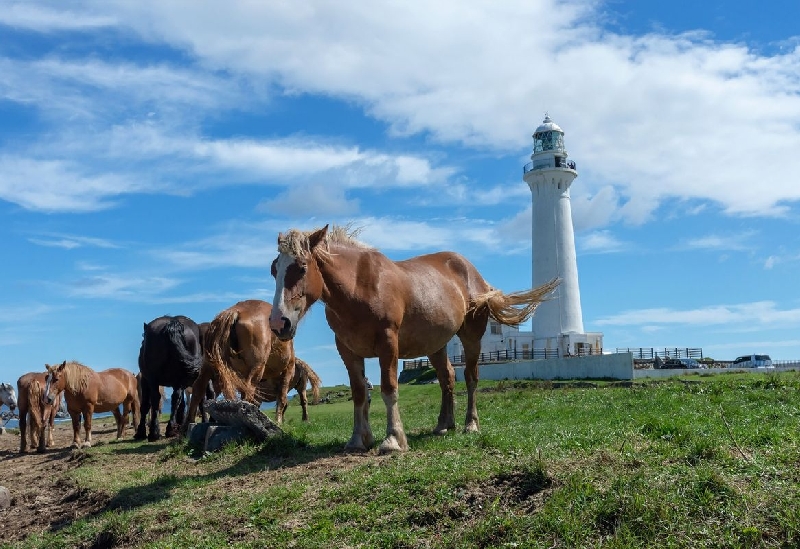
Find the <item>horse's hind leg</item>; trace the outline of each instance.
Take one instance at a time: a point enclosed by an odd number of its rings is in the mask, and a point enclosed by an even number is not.
[[[19,418],[20,440],[20,453],[24,453],[27,451],[28,435],[27,419],[28,413],[27,408],[19,407]]]
[[[129,406],[126,402],[123,406],[123,410],[124,411],[120,412],[119,407],[115,407],[112,411],[116,422],[117,430],[117,439],[121,439],[123,433],[125,424],[127,421],[129,410],[128,411]]]
[[[143,383],[143,389],[149,386],[149,397],[148,404],[150,411],[149,428],[148,441],[153,442],[159,440],[161,437],[159,421],[159,407],[161,395],[160,396],[159,386],[152,382],[145,385]]]
[[[178,432],[178,425],[184,424],[185,416],[185,401],[183,389],[179,388],[173,388],[171,399],[171,411],[170,418],[166,426],[165,435],[169,437],[175,436]]]
[[[464,432],[478,432],[479,424],[476,401],[476,391],[478,383],[478,363],[481,347],[481,338],[485,330],[488,319],[488,311],[484,312],[477,311],[466,320],[457,334],[463,345],[465,358],[465,368],[464,373],[467,390],[467,407]]]
[[[435,368],[441,391],[441,405],[437,425],[433,432],[438,435],[442,435],[455,428],[454,410],[455,404],[454,394],[455,376],[453,368],[447,356],[447,349],[446,346],[428,357],[434,368]]]

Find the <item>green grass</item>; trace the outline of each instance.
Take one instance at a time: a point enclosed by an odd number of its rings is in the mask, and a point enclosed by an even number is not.
[[[352,404],[343,398],[310,408],[311,422],[300,422],[297,402],[290,404],[285,425],[286,436],[266,443],[234,445],[200,458],[184,443],[125,443],[97,446],[71,475],[81,486],[110,496],[105,511],[20,543],[19,547],[444,547],[598,547],[621,548],[670,547],[800,547],[800,375],[793,373],[704,376],[636,383],[631,388],[600,382],[591,387],[574,388],[565,383],[519,382],[481,382],[477,399],[482,432],[468,436],[459,432],[440,437],[430,435],[439,410],[439,385],[401,385],[399,405],[410,446],[409,452],[388,456],[343,454],[352,426]],[[379,440],[385,429],[385,410],[376,389],[370,414],[374,433]],[[457,388],[457,421],[462,428],[466,397],[462,383]]]

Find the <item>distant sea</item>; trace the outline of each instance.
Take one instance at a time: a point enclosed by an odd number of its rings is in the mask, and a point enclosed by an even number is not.
[[[3,426],[8,429],[19,429],[19,423],[18,418],[14,417],[6,423],[5,420],[0,420],[0,426]],[[274,401],[269,403],[263,403],[259,409],[264,412],[274,409],[276,404]],[[167,398],[163,407],[162,413],[167,414],[171,413],[171,406],[170,399]],[[103,413],[97,413],[93,415],[93,419],[100,419],[113,416],[112,412],[105,412]],[[63,418],[57,418],[55,421],[56,424],[71,422],[70,416]],[[8,413],[7,409],[4,405],[2,411],[4,415]]]

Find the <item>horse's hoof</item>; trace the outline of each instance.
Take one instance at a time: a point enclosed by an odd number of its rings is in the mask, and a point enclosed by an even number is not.
[[[464,432],[467,433],[475,433],[479,432],[479,427],[477,421],[473,421],[465,425]]]
[[[384,440],[380,446],[379,450],[379,454],[383,455],[389,453],[405,451],[408,449],[407,443],[403,440],[403,444],[400,444],[395,436],[389,436]]]
[[[137,432],[137,433],[134,434],[133,439],[136,440],[143,440],[147,438],[145,434],[141,434]]]
[[[443,436],[447,434],[448,432],[448,428],[440,427],[436,427],[432,432],[434,435],[439,436]]]
[[[92,445],[92,443],[87,441],[82,444],[82,448],[90,448]]]
[[[149,442],[155,442],[161,439],[161,435],[158,433],[151,433],[147,438]]]

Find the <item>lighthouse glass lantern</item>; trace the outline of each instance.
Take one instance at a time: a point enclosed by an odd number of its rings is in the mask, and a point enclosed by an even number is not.
[[[555,152],[565,152],[564,139],[564,135],[559,126],[552,122],[553,121],[547,116],[534,134],[534,153],[546,152],[550,151]]]

